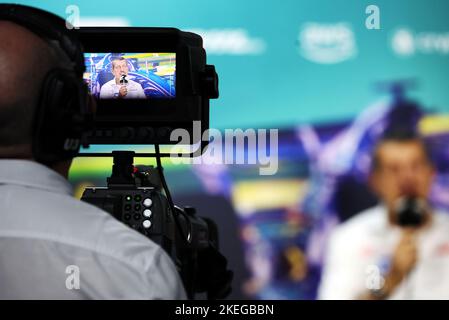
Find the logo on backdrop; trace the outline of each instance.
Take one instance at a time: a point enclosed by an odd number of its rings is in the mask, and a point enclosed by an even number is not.
[[[204,41],[204,46],[208,54],[221,55],[259,55],[264,53],[266,49],[266,42],[261,38],[251,36],[247,30],[242,28],[229,28],[225,29],[190,29],[190,31],[201,35]]]
[[[352,58],[356,56],[357,51],[354,34],[350,25],[346,23],[329,24],[313,23],[307,23],[301,27],[298,38],[299,46],[299,53],[308,60],[316,63],[325,64],[334,64],[342,62]]]
[[[415,33],[411,30],[407,28],[398,28],[393,34],[391,41],[391,46],[394,52],[399,56],[404,57],[411,56],[418,53],[423,54],[432,54],[449,55],[449,32],[440,33],[434,32],[423,32]]]

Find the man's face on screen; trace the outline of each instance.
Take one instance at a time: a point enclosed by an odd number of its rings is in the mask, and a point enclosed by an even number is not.
[[[129,69],[128,70],[127,60],[125,59],[121,60],[113,60],[112,63],[112,72],[116,80],[119,80],[122,75],[128,75]]]
[[[434,169],[427,156],[423,145],[418,141],[411,140],[411,141],[400,142],[390,141],[381,143],[378,147],[376,153],[378,165],[373,171],[371,177],[371,184],[374,190],[388,207],[393,208],[395,201],[402,196],[415,196],[427,199],[429,194],[435,173]]]

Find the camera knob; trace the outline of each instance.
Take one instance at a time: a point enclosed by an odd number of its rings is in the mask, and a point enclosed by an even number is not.
[[[153,139],[155,134],[154,131],[154,129],[150,127],[142,127],[138,129],[138,132],[139,138],[144,139]]]
[[[149,209],[145,209],[143,212],[144,217],[150,218],[152,214],[151,210]]]
[[[192,217],[196,215],[196,209],[193,207],[189,206],[185,206],[184,209],[185,213],[190,216],[192,216]]]
[[[157,134],[158,138],[162,138],[161,139],[169,137],[172,130],[170,127],[164,126],[166,127],[162,127],[157,130]]]
[[[123,139],[132,139],[134,137],[135,133],[134,129],[130,127],[124,127],[119,129],[119,137]]]
[[[147,208],[151,207],[152,203],[153,203],[151,199],[150,198],[146,198],[145,200],[144,198],[143,205]]]
[[[147,229],[151,227],[151,225],[152,225],[150,220],[144,220],[142,224],[145,229]]]

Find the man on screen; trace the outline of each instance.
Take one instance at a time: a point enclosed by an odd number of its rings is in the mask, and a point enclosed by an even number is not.
[[[100,94],[100,99],[145,99],[146,96],[142,87],[140,84],[132,80],[128,79],[128,74],[129,70],[127,60],[123,57],[115,57],[112,61],[112,67],[111,71],[115,78],[106,83],[101,87]]]

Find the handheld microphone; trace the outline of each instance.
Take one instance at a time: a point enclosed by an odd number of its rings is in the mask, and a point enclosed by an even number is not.
[[[427,206],[426,201],[420,198],[413,196],[405,196],[400,198],[396,201],[395,210],[395,215],[396,221],[399,226],[406,227],[418,227],[423,224],[425,218],[425,214],[427,210]]]
[[[122,85],[126,85],[128,84],[127,75],[122,75],[120,80],[120,84]]]

